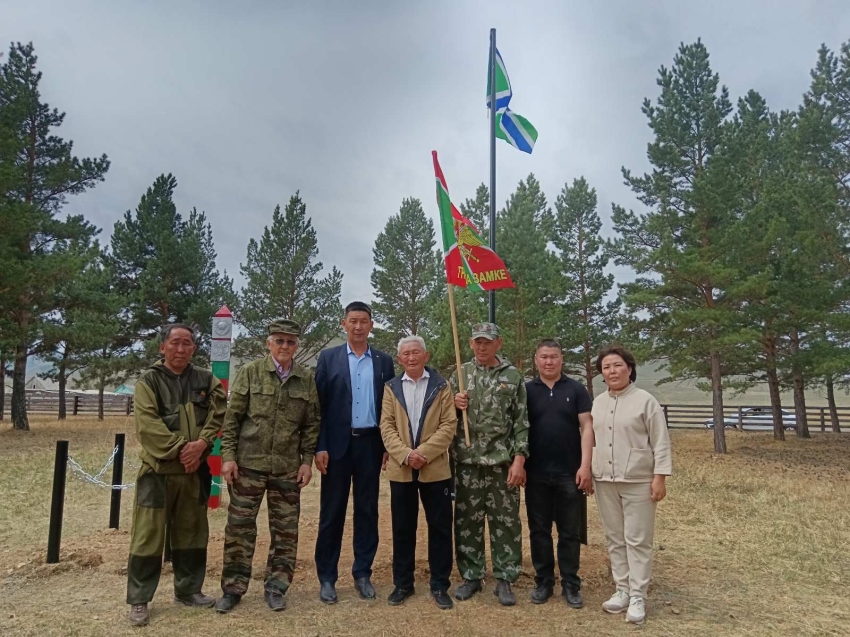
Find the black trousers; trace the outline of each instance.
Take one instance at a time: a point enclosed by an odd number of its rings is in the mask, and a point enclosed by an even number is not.
[[[327,472],[321,479],[319,527],[315,553],[317,573],[320,582],[336,583],[349,494],[353,489],[353,543],[354,561],[351,572],[355,579],[371,575],[373,562],[378,546],[378,499],[383,448],[379,431],[375,426],[375,431],[366,435],[352,436],[348,449],[343,457],[329,462]]]
[[[452,479],[433,482],[419,482],[414,470],[414,480],[410,482],[390,482],[393,538],[393,580],[395,586],[403,588],[413,587],[414,581],[415,553],[420,497],[424,508],[428,531],[428,557],[430,572],[430,587],[432,591],[447,591],[450,585],[450,577],[453,565]]]
[[[573,588],[580,588],[581,581],[578,575],[580,563],[580,551],[586,496],[578,490],[575,475],[559,474],[528,474],[525,497],[530,535],[531,558],[536,574],[536,582],[554,585],[555,581],[554,567],[555,559],[553,547],[552,526],[554,520],[558,532],[557,553],[558,565],[563,586]]]

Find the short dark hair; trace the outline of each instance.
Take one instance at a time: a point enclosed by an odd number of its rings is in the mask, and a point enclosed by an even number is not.
[[[172,323],[163,326],[160,331],[160,342],[164,343],[167,341],[173,331],[177,329],[182,329],[186,330],[190,333],[193,344],[197,344],[197,335],[193,326],[183,323]]]
[[[556,340],[551,338],[546,338],[539,341],[536,347],[535,353],[540,349],[545,347],[556,348],[560,351],[562,351],[562,347],[560,343]]]
[[[348,317],[347,316],[350,312],[355,311],[359,311],[366,312],[369,316],[371,320],[372,317],[372,310],[370,306],[364,302],[360,301],[353,301],[346,306],[344,312],[344,316]]]
[[[596,361],[596,369],[599,374],[602,374],[602,362],[604,358],[610,355],[616,355],[620,356],[630,369],[630,373],[629,378],[631,382],[635,382],[637,377],[636,370],[636,362],[632,353],[624,347],[618,344],[610,344],[600,349]]]

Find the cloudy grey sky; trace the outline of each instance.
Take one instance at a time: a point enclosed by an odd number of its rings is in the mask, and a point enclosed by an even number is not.
[[[242,283],[239,270],[250,237],[259,237],[275,206],[300,189],[319,235],[320,258],[344,271],[343,302],[373,296],[369,282],[374,238],[405,196],[419,197],[431,218],[437,216],[430,151],[438,149],[453,199],[459,203],[488,178],[488,125],[484,103],[489,27],[493,27],[514,88],[512,107],[535,124],[540,138],[531,157],[499,142],[497,194],[500,207],[520,179],[533,171],[552,202],[565,182],[583,174],[599,192],[601,214],[608,231],[611,201],[634,206],[630,192],[622,185],[620,166],[644,171],[649,130],[640,109],[643,97],[655,97],[658,66],[670,65],[678,44],[702,38],[711,53],[713,66],[735,99],[751,87],[761,92],[774,110],[798,105],[821,42],[835,49],[850,36],[850,12],[845,1],[615,1],[594,3],[565,1],[313,1],[166,1],[0,0],[0,42],[33,41],[39,58],[44,100],[68,114],[61,132],[82,156],[107,153],[113,164],[105,183],[69,204],[68,212],[83,213],[108,234],[118,217],[134,206],[157,175],[170,172],[178,178],[178,210],[203,209],[212,222],[220,266]]]

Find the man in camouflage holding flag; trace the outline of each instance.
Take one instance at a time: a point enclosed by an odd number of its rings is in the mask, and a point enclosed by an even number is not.
[[[222,428],[222,475],[228,483],[230,499],[226,529],[221,583],[223,595],[214,605],[219,613],[228,613],[247,591],[251,575],[257,530],[256,520],[264,494],[266,494],[271,538],[264,585],[266,602],[273,611],[285,609],[284,595],[292,581],[297,549],[300,506],[300,489],[308,485],[319,431],[319,405],[315,382],[310,371],[295,362],[294,356],[298,348],[301,328],[296,321],[285,319],[272,322],[268,327],[267,356],[243,366],[231,387],[231,397]]]
[[[528,454],[528,422],[525,383],[521,372],[498,354],[502,344],[498,326],[492,323],[473,325],[470,345],[475,355],[473,360],[462,365],[465,392],[455,394],[455,406],[468,412],[471,447],[465,445],[462,421],[459,417],[457,438],[455,442],[456,480],[455,533],[457,566],[464,581],[454,594],[459,601],[467,600],[481,590],[486,567],[484,533],[485,517],[489,528],[493,574],[497,581],[494,593],[503,606],[512,606],[517,602],[511,587],[521,572],[522,551],[521,546],[522,528],[519,514],[520,488],[525,482],[524,462]],[[457,372],[452,379],[452,386],[458,391]]]

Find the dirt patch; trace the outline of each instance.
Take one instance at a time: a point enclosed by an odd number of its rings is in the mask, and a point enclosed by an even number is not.
[[[58,563],[47,564],[43,556],[33,555],[28,561],[20,563],[6,572],[7,578],[19,581],[29,579],[45,579],[60,574],[76,570],[90,570],[99,568],[104,562],[103,556],[99,553],[83,550],[60,554],[60,559]]]

